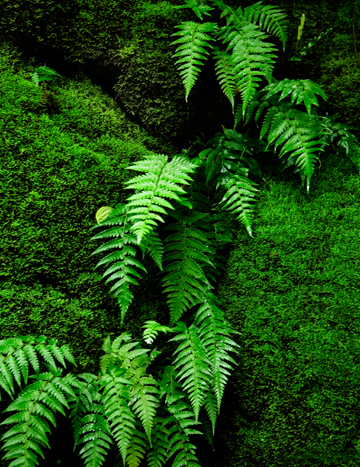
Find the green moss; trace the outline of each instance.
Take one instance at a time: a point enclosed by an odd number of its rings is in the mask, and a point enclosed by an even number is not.
[[[78,371],[97,371],[101,345],[107,334],[117,334],[127,330],[139,338],[142,334],[141,324],[148,319],[167,319],[165,302],[158,308],[161,292],[151,263],[146,266],[151,277],[143,277],[140,288],[142,292],[129,310],[126,325],[120,330],[120,310],[116,300],[109,293],[112,284],[105,285],[101,270],[95,269],[100,258],[90,255],[99,246],[98,242],[89,242],[94,233],[90,228],[96,225],[95,213],[102,206],[115,206],[132,193],[122,188],[124,182],[134,175],[125,168],[152,151],[161,147],[156,140],[135,124],[128,122],[120,110],[111,106],[112,101],[88,79],[76,80],[62,79],[51,84],[51,90],[60,102],[56,112],[41,104],[43,89],[34,85],[29,78],[32,69],[16,62],[18,72],[10,71],[16,57],[10,46],[2,45],[0,73],[0,122],[2,150],[1,165],[2,180],[0,200],[0,210],[2,221],[2,245],[0,257],[1,302],[0,325],[2,337],[32,334],[59,338],[59,342],[70,344],[79,365]]]
[[[360,305],[358,287],[360,276],[359,268],[360,178],[349,160],[330,154],[314,174],[312,190],[308,196],[290,174],[281,174],[267,170],[268,183],[262,189],[255,219],[253,240],[241,229],[226,267],[226,272],[219,286],[219,295],[228,319],[242,335],[236,341],[243,347],[237,370],[232,374],[219,418],[218,435],[218,465],[237,466],[280,467],[287,465],[298,467],[331,465],[344,467],[359,465],[358,441],[359,407],[358,388],[360,383],[358,365],[360,358],[359,333]]]

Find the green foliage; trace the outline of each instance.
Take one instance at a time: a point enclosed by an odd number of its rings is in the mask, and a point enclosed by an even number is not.
[[[210,23],[199,24],[192,22],[187,22],[177,26],[181,30],[172,35],[180,35],[182,38],[173,41],[171,45],[181,43],[173,57],[182,57],[175,62],[182,65],[179,68],[185,86],[186,94],[185,99],[187,103],[189,93],[193,86],[200,70],[196,65],[202,65],[201,61],[206,58],[204,54],[209,55],[209,53],[203,47],[211,47],[207,41],[214,40],[210,35],[204,33],[214,32],[216,24]]]
[[[326,95],[320,86],[310,80],[295,80],[285,79],[279,82],[272,77],[273,61],[274,54],[268,53],[277,50],[264,40],[268,37],[261,29],[270,32],[282,40],[285,51],[286,35],[285,15],[270,6],[263,6],[261,1],[245,8],[243,13],[241,6],[235,9],[227,5],[222,1],[214,1],[221,11],[221,18],[225,17],[227,21],[226,26],[220,27],[214,23],[203,23],[209,26],[208,32],[213,32],[218,40],[222,40],[223,45],[228,44],[226,50],[221,51],[218,47],[214,47],[213,55],[217,62],[215,67],[218,79],[224,93],[229,100],[234,114],[234,98],[237,93],[241,94],[242,101],[238,106],[235,113],[234,130],[242,118],[247,124],[256,107],[258,108],[255,118],[256,123],[264,109],[267,108],[260,134],[260,140],[267,134],[268,143],[265,150],[276,140],[275,149],[282,144],[279,158],[290,152],[284,166],[297,165],[295,173],[299,172],[302,183],[306,182],[307,193],[309,193],[311,179],[318,156],[315,152],[324,151],[327,139],[323,137],[323,118],[319,117],[311,108],[311,104],[319,106],[315,93],[326,99]],[[245,203],[251,199],[249,188],[251,183],[240,177],[248,174],[241,169],[233,167],[238,173],[226,186],[234,196],[227,204],[228,206],[235,201],[241,212],[240,217],[251,236],[250,217],[246,210],[250,205]],[[192,48],[180,46],[175,56],[181,55],[186,63],[179,68],[186,68],[181,72],[186,92],[186,101],[196,76],[192,70],[192,64],[198,64],[194,58]],[[212,173],[219,173],[221,165],[216,157],[218,150],[201,152],[203,157],[207,156],[207,182]],[[196,29],[202,25],[195,23],[184,23],[178,27],[183,30],[175,34],[183,36],[172,44],[187,41],[196,36]],[[359,148],[353,135],[351,144],[353,149],[351,157],[356,160]],[[293,104],[298,105],[303,102],[308,114],[292,108]],[[261,90],[257,89],[261,80],[260,76],[265,77],[269,84]],[[200,53],[200,46],[207,46],[206,42],[199,41],[193,48]],[[280,104],[281,100],[291,95],[291,102]],[[282,90],[280,98],[273,98]],[[253,23],[260,20],[260,27]],[[208,35],[207,40],[213,39]],[[233,49],[231,54],[227,53]]]
[[[33,74],[31,74],[31,80],[37,87],[40,82],[47,81],[53,81],[57,77],[61,77],[61,75],[60,75],[50,68],[45,66],[40,66],[35,69],[35,70]]]
[[[102,349],[105,353],[100,362],[100,374],[64,375],[57,367],[52,354],[63,364],[73,356],[54,342],[36,348],[45,361],[46,372],[40,373],[35,352],[14,346],[23,346],[24,340],[11,338],[0,342],[2,354],[0,385],[10,396],[14,396],[13,377],[20,387],[22,374],[26,384],[30,362],[35,372],[35,383],[27,386],[6,410],[18,412],[1,423],[16,425],[2,436],[7,459],[14,459],[9,466],[38,464],[37,457],[48,444],[49,421],[56,427],[54,413],[70,409],[76,445],[85,444],[79,452],[86,465],[101,466],[114,440],[124,465],[138,467],[146,454],[149,466],[159,466],[172,459],[172,466],[198,466],[194,445],[190,443],[189,435],[202,433],[189,426],[199,425],[200,411],[203,407],[209,417],[204,422],[204,431],[211,447],[225,386],[235,361],[230,355],[239,345],[229,338],[234,331],[217,306],[221,303],[211,291],[212,270],[221,267],[218,250],[232,239],[235,219],[241,220],[251,236],[251,202],[256,190],[248,177],[250,171],[263,178],[255,159],[243,155],[248,146],[266,152],[270,144],[283,145],[280,155],[291,152],[285,166],[296,165],[304,182],[306,176],[308,191],[316,160],[315,150],[324,150],[337,132],[348,155],[358,162],[359,146],[349,127],[318,116],[311,104],[318,105],[315,94],[323,95],[321,89],[309,80],[276,82],[271,75],[273,64],[272,44],[262,41],[267,37],[254,23],[260,18],[260,26],[285,41],[286,35],[281,13],[259,3],[242,11],[230,8],[221,1],[214,1],[227,19],[227,25],[219,29],[215,23],[198,24],[189,22],[179,25],[181,38],[174,43],[184,43],[178,50],[186,92],[186,100],[195,82],[208,42],[212,37],[203,32],[211,32],[225,44],[230,42],[224,53],[214,49],[218,62],[218,76],[233,108],[235,93],[241,94],[242,101],[235,114],[235,122],[257,109],[255,122],[267,108],[259,139],[267,135],[267,146],[235,131],[223,129],[224,135],[216,135],[205,150],[192,160],[184,153],[171,159],[163,154],[142,154],[143,159],[126,168],[146,173],[124,183],[126,189],[133,189],[137,192],[115,207],[100,208],[96,215],[97,226],[114,226],[91,239],[119,237],[96,250],[93,254],[113,248],[121,250],[105,257],[98,265],[118,260],[103,276],[114,273],[108,280],[121,279],[113,286],[121,309],[121,325],[133,299],[129,284],[140,285],[132,276],[141,277],[132,266],[148,271],[135,257],[136,249],[126,244],[137,246],[144,256],[147,252],[163,274],[164,292],[169,292],[170,328],[148,320],[143,337],[151,344],[158,331],[177,333],[168,343],[181,342],[171,355],[178,354],[171,366],[160,362],[156,379],[151,364],[162,351],[144,349],[125,332],[111,342],[110,336],[104,340]],[[167,214],[166,208],[171,209],[168,215],[176,220],[159,232],[155,230],[164,219],[156,213]],[[195,1],[186,4],[200,17],[210,9],[200,7]],[[193,321],[189,326],[179,318],[189,309]],[[270,85],[258,92],[259,76],[265,77]],[[296,98],[296,105],[304,101],[307,113],[291,108]],[[163,240],[161,234],[169,230],[176,231]],[[54,121],[41,115],[42,120],[52,126]],[[291,94],[291,102],[279,103]],[[97,156],[106,165],[105,157]],[[165,198],[176,200],[172,205]],[[200,308],[193,313],[193,308],[200,304]],[[275,95],[282,90],[281,98]]]

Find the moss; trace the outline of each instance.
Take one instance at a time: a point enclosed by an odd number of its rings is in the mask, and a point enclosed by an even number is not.
[[[357,391],[360,382],[357,368],[360,360],[359,331],[358,325],[360,305],[358,292],[359,274],[359,208],[360,178],[351,162],[330,153],[323,165],[315,170],[310,196],[290,174],[277,174],[274,155],[274,170],[266,170],[267,183],[262,187],[254,223],[254,239],[250,239],[242,228],[225,268],[226,273],[219,284],[219,296],[227,319],[242,334],[235,339],[242,348],[237,368],[231,376],[225,392],[217,429],[218,437],[216,441],[217,465],[273,467],[288,465],[295,467],[332,465],[348,467],[359,464],[358,442],[359,406]]]
[[[100,270],[95,269],[99,258],[90,255],[98,246],[89,241],[95,233],[89,229],[95,225],[95,213],[103,205],[115,206],[124,201],[130,193],[122,188],[124,182],[134,175],[124,168],[156,149],[161,149],[156,140],[135,124],[128,121],[120,110],[112,107],[111,102],[89,79],[76,80],[62,79],[51,84],[51,88],[61,102],[56,113],[39,104],[43,94],[42,89],[34,85],[29,78],[32,68],[18,63],[18,72],[11,71],[16,55],[8,45],[3,45],[0,72],[0,122],[2,146],[1,170],[4,181],[1,187],[0,210],[3,221],[0,276],[2,309],[0,317],[1,337],[30,334],[38,336],[42,334],[58,338],[60,343],[70,343],[81,371],[97,371],[102,342],[106,335],[131,330],[134,337],[142,337],[141,324],[148,319],[154,319],[158,310],[164,321],[165,304],[158,308],[161,292],[154,276],[142,279],[140,291],[150,279],[149,290],[138,295],[128,314],[124,329],[119,328],[120,310],[116,300],[109,295],[110,285],[104,285]],[[154,266],[150,263],[147,267],[150,272]]]

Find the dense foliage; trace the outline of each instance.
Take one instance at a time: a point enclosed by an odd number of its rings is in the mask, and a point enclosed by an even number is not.
[[[234,129],[215,135],[196,158],[190,159],[186,151],[172,158],[152,153],[128,168],[142,171],[146,174],[123,183],[126,189],[135,189],[135,194],[114,209],[108,207],[98,210],[97,219],[101,226],[116,225],[93,238],[118,237],[93,253],[120,247],[119,252],[108,255],[99,264],[117,261],[103,276],[113,273],[109,280],[120,279],[111,290],[115,290],[121,310],[121,325],[134,299],[128,284],[140,285],[130,275],[141,278],[132,265],[147,271],[140,261],[134,258],[136,250],[126,244],[139,245],[143,259],[146,252],[165,275],[163,280],[170,310],[170,328],[147,320],[144,340],[149,345],[159,332],[175,332],[179,335],[170,341],[183,341],[175,353],[181,352],[170,367],[162,361],[147,377],[145,371],[160,353],[154,348],[149,359],[136,341],[120,347],[121,342],[131,340],[131,335],[123,333],[111,343],[110,338],[105,339],[99,375],[69,373],[63,376],[53,358],[64,366],[64,359],[75,363],[67,346],[58,347],[53,339],[27,337],[0,341],[3,355],[1,387],[9,395],[14,396],[13,378],[19,386],[23,377],[26,385],[30,363],[35,373],[36,383],[26,387],[8,409],[23,412],[4,421],[17,424],[2,437],[6,440],[7,457],[17,459],[12,464],[34,465],[47,442],[48,421],[56,423],[51,411],[63,413],[62,405],[71,409],[76,444],[81,433],[85,444],[80,453],[89,465],[101,465],[114,437],[123,462],[131,466],[138,466],[146,451],[149,465],[160,465],[176,453],[173,465],[198,465],[189,436],[199,431],[186,428],[186,424],[197,424],[202,406],[206,409],[208,420],[203,419],[204,434],[211,445],[227,375],[225,360],[237,363],[226,354],[237,344],[224,336],[233,332],[218,307],[220,303],[212,292],[213,273],[220,267],[218,250],[233,239],[235,217],[241,221],[252,237],[253,212],[254,184],[249,178],[249,172],[265,181],[258,162],[243,153],[266,152],[272,143],[281,148],[280,156],[289,151],[284,169],[293,165],[309,189],[320,149],[325,154],[331,143],[337,142],[337,150],[329,160],[344,153],[359,167],[359,149],[350,127],[318,115],[311,105],[319,106],[315,94],[327,99],[320,86],[309,80],[276,80],[272,75],[272,58],[266,54],[273,51],[255,24],[261,11],[260,23],[269,32],[275,21],[278,26],[273,32],[286,41],[285,26],[277,22],[281,14],[260,2],[247,9],[232,9],[220,1],[213,1],[227,19],[227,25],[219,28],[217,24],[188,22],[179,26],[182,46],[176,50],[184,63],[182,72],[187,98],[195,82],[207,43],[212,38],[203,34],[205,30],[229,45],[226,50],[214,49],[218,79],[235,112]],[[341,421],[346,434],[338,439],[336,448],[313,446],[309,451],[306,444],[282,443],[289,457],[275,455],[268,447],[250,458],[246,451],[237,452],[232,460],[261,463],[268,453],[267,464],[278,465],[289,461],[293,465],[319,462],[346,466],[358,461],[358,453],[348,445],[354,432],[346,429],[347,411],[343,411]],[[61,99],[47,82],[62,77],[44,65],[28,73],[33,85],[22,99],[13,99],[14,105],[22,108],[18,116],[37,114],[53,131],[62,119]],[[266,109],[259,140],[234,131],[242,119],[246,125],[253,115],[256,123]],[[13,79],[15,97],[26,85],[21,72],[17,77],[4,66],[4,81]],[[183,7],[190,7],[200,19],[212,8],[189,0]],[[277,359],[280,379],[286,378],[284,359],[280,358],[282,341],[279,331]],[[297,350],[300,335],[290,321],[285,332]],[[337,373],[316,372],[324,364],[315,359],[314,371],[323,385],[323,376],[337,378]],[[327,419],[331,422],[341,403],[336,386],[331,395],[337,398]],[[326,323],[320,330],[324,342],[337,341],[338,335],[327,331]],[[155,230],[165,213],[176,220],[158,232]],[[355,377],[342,379],[350,392],[359,385]],[[172,425],[167,434],[178,433],[165,446],[163,433],[168,422]],[[268,82],[267,87],[258,91],[256,75],[262,75]],[[10,159],[20,145],[6,139]],[[339,355],[347,373],[356,372],[356,364],[349,364]],[[40,373],[35,349],[42,357],[47,371]],[[107,162],[97,147],[92,156],[106,166]],[[271,404],[277,420],[281,402]],[[241,93],[242,101],[235,110],[234,96]],[[264,340],[263,327],[258,332],[255,327],[250,330]],[[265,340],[273,342],[275,330],[271,329]],[[184,313],[199,304],[203,305],[189,316]],[[357,347],[352,345],[347,349],[357,358]],[[268,369],[262,362],[260,373],[269,376]],[[246,60],[239,59],[245,47],[249,51]],[[291,107],[304,103],[306,113]],[[89,133],[81,141],[88,144],[94,135]],[[313,355],[319,355],[321,345],[317,345]],[[162,260],[172,262],[162,268]],[[177,232],[166,237],[168,229]],[[265,426],[259,430],[272,434]],[[355,400],[350,409],[357,411]],[[19,425],[24,416],[28,423]],[[164,396],[164,405],[160,407],[160,399]],[[279,102],[287,97],[292,102]],[[267,138],[267,147],[261,140]]]

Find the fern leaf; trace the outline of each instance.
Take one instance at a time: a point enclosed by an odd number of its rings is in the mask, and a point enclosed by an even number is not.
[[[207,5],[199,4],[198,1],[194,0],[186,0],[186,4],[184,5],[178,6],[174,6],[171,8],[176,9],[191,8],[198,17],[202,20],[202,14],[204,14],[209,15],[208,11],[214,10],[213,9],[213,8]]]
[[[154,420],[154,429],[152,435],[153,442],[152,443],[152,447],[148,447],[147,452],[147,463],[148,467],[162,467],[165,463],[168,458],[167,454],[168,442],[167,436],[168,432],[167,432],[166,428],[162,427],[162,423],[164,422],[164,418],[157,416]]]
[[[235,78],[234,65],[232,61],[232,56],[224,51],[220,51],[218,47],[214,47],[213,55],[217,61],[215,68],[218,80],[225,95],[229,100],[231,104],[232,108],[232,113],[234,113],[234,98],[236,85],[235,82]]]
[[[132,440],[135,428],[135,417],[129,406],[128,402],[131,398],[130,391],[131,383],[123,377],[126,373],[126,370],[112,365],[106,374],[101,377],[101,384],[104,388],[102,396],[102,402],[105,408],[105,412],[110,424],[111,430],[122,457],[123,463],[125,464],[127,450]]]
[[[27,385],[29,374],[29,363],[37,374],[39,371],[39,364],[37,352],[49,363],[53,366],[55,366],[54,358],[60,362],[66,368],[65,359],[76,365],[75,361],[67,345],[61,347],[57,346],[57,341],[52,339],[47,340],[43,335],[37,338],[30,336],[25,337],[11,338],[0,341],[0,387],[5,390],[12,399],[14,394],[13,377],[21,390],[21,375]]]
[[[166,326],[162,326],[155,321],[148,320],[150,321],[146,321],[144,326],[141,326],[146,329],[143,332],[143,338],[147,344],[152,344],[154,340],[157,336],[159,331],[165,333],[170,332],[174,332],[172,328]]]
[[[183,390],[187,392],[195,414],[195,420],[198,421],[199,412],[205,396],[206,390],[211,384],[212,373],[209,369],[209,361],[201,341],[198,336],[196,327],[192,325],[189,329],[181,321],[177,323],[176,329],[180,333],[169,341],[183,341],[174,352],[178,354],[174,362],[174,369],[182,367],[177,376],[177,381],[185,380],[182,384]]]
[[[78,444],[86,443],[84,445],[78,454],[84,459],[85,467],[100,466],[105,462],[105,456],[110,449],[110,446],[113,442],[108,422],[102,413],[92,413],[84,416],[81,420],[82,425],[79,431],[79,435],[83,435]]]
[[[217,400],[217,413],[220,414],[220,407],[227,378],[230,374],[227,370],[232,368],[228,362],[236,364],[233,358],[228,355],[228,351],[237,352],[235,347],[241,347],[228,337],[233,333],[238,333],[232,329],[224,319],[222,311],[218,307],[219,301],[214,294],[209,293],[204,304],[198,310],[196,314],[194,324],[199,330],[199,335],[211,364],[213,376],[213,387]],[[214,406],[211,396],[208,396],[205,405],[207,411],[212,424],[214,434],[215,425]]]
[[[128,467],[138,467],[140,464],[142,459],[144,458],[146,445],[146,437],[142,432],[135,428],[129,443],[128,447],[126,460]],[[140,425],[137,423],[138,427]]]
[[[337,142],[336,149],[337,154],[341,148],[345,149],[345,153],[349,159],[353,162],[359,173],[360,171],[360,147],[359,142],[355,136],[349,130],[353,129],[357,130],[358,128],[335,121],[338,115],[327,117],[318,117],[319,120],[322,127],[322,146],[320,147],[324,148],[334,142],[337,138],[341,139]]]
[[[123,367],[129,367],[131,360],[138,357],[143,355],[150,351],[150,349],[139,349],[131,350],[135,347],[139,347],[139,343],[137,341],[125,344],[120,348],[120,344],[122,340],[126,341],[129,340],[129,336],[127,333],[123,333],[122,335],[115,339],[112,345],[110,347],[110,336],[105,340],[102,348],[106,354],[100,358],[100,362],[101,372],[105,374],[109,366],[119,364]],[[134,362],[132,362],[132,366],[134,366]],[[148,361],[150,359],[147,357]],[[129,381],[126,382],[129,384]]]
[[[256,94],[256,90],[259,86],[259,82],[262,80],[261,76],[265,77],[270,84],[275,55],[270,53],[277,50],[272,44],[264,41],[267,36],[256,26],[250,23],[242,27],[240,31],[236,30],[231,30],[223,39],[224,43],[230,42],[226,50],[233,48],[232,55],[232,60],[234,64],[235,81],[238,89],[242,97],[242,113],[244,118],[247,106]]]
[[[252,201],[255,195],[252,193],[260,191],[252,185],[257,185],[256,183],[247,178],[248,169],[242,169],[243,175],[236,174],[229,180],[225,186],[227,190],[225,194],[220,202],[224,208],[228,210],[233,214],[238,214],[237,219],[244,224],[250,236],[252,237],[252,227],[251,229],[253,206],[248,203]]]
[[[321,147],[314,147],[321,144],[322,141],[313,141],[317,137],[322,137],[321,125],[318,119],[315,115],[310,115],[292,108],[290,103],[272,107],[266,114],[261,133],[264,134],[264,127],[266,127],[265,134],[271,122],[271,128],[268,137],[268,146],[277,139],[275,149],[286,141],[281,150],[279,156],[281,158],[286,153],[291,151],[291,157],[298,155],[296,163],[305,174],[307,181],[307,192],[309,192],[310,184],[310,180],[313,173],[315,164],[317,157],[313,152],[325,150]]]
[[[146,252],[150,254],[150,256],[154,261],[161,271],[163,270],[162,262],[164,251],[163,244],[157,232],[153,231],[151,233],[142,239],[142,243],[139,246],[143,253],[143,259]]]
[[[205,440],[211,447],[214,453],[215,452],[213,442],[215,422],[216,421],[217,411],[216,397],[213,392],[209,391],[206,397],[205,408],[208,404],[208,399],[211,398],[212,403],[211,407],[212,423],[210,423],[209,419],[203,415],[199,417],[201,422]],[[215,400],[215,404],[213,403]]]
[[[136,254],[136,250],[127,244],[137,245],[137,239],[135,235],[130,232],[132,225],[132,218],[129,212],[129,207],[123,204],[119,204],[112,212],[108,214],[107,218],[101,221],[100,226],[112,225],[116,224],[117,226],[104,231],[91,238],[90,241],[102,238],[119,237],[118,239],[109,241],[94,251],[90,256],[112,248],[117,248],[121,250],[106,256],[96,265],[96,267],[110,262],[117,261],[116,263],[106,270],[102,277],[106,276],[113,273],[106,281],[106,283],[117,278],[121,279],[115,283],[110,290],[110,292],[115,290],[114,297],[118,297],[118,302],[121,308],[121,325],[123,325],[125,315],[134,297],[129,287],[131,284],[140,285],[132,276],[141,277],[137,271],[130,266],[134,266],[147,272],[146,268],[138,261],[133,258]]]
[[[11,403],[5,411],[14,411],[19,412],[0,423],[3,424],[15,424],[15,426],[4,434],[1,439],[7,440],[4,444],[3,449],[9,452],[5,454],[4,459],[14,459],[8,466],[13,467],[20,465],[25,465],[31,467],[38,464],[37,454],[44,458],[41,447],[50,447],[46,433],[51,431],[47,421],[49,421],[56,427],[54,412],[59,412],[65,415],[63,406],[68,407],[65,392],[75,397],[75,395],[71,387],[74,383],[74,378],[72,376],[62,378],[60,370],[47,365],[50,371],[48,372],[29,376],[37,381],[27,386],[20,394],[15,401]]]
[[[176,64],[182,64],[178,68],[184,84],[186,92],[185,100],[188,101],[188,97],[191,90],[194,85],[200,70],[197,65],[203,65],[203,62],[209,53],[203,47],[212,47],[208,42],[215,39],[206,33],[214,32],[217,26],[217,23],[206,23],[200,24],[193,22],[184,22],[176,27],[181,30],[171,35],[174,36],[181,36],[180,38],[174,41],[169,45],[182,44],[176,49],[177,51],[172,57],[181,57],[176,62]]]
[[[160,430],[165,432],[167,437],[167,460],[177,453],[176,457],[171,466],[178,465],[187,465],[195,467],[200,467],[194,454],[196,447],[189,442],[189,435],[198,434],[202,434],[201,432],[190,427],[194,425],[200,425],[201,423],[194,420],[194,414],[189,405],[183,399],[186,395],[181,391],[177,391],[173,389],[177,385],[175,380],[173,385],[167,385],[166,390],[168,394],[167,399],[167,410],[171,415],[164,418]],[[174,367],[168,367],[168,374],[173,372]],[[174,392],[174,396],[169,394]]]
[[[309,115],[311,112],[311,104],[318,106],[319,105],[315,93],[327,100],[327,96],[326,95],[319,85],[308,79],[304,80],[295,80],[285,79],[280,82],[271,84],[262,89],[262,91],[269,91],[262,99],[269,99],[279,92],[282,91],[279,101],[290,95],[292,105],[296,99],[296,106],[303,101]]]
[[[206,254],[208,241],[205,235],[199,230],[189,226],[189,222],[191,226],[191,218],[197,214],[193,212],[186,217],[185,222],[180,222],[167,226],[164,230],[174,230],[178,232],[167,237],[164,241],[166,243],[164,261],[172,261],[171,264],[166,265],[163,271],[168,274],[162,279],[165,288],[164,293],[170,293],[170,298],[167,302],[170,309],[170,326],[180,319],[185,310],[193,305],[195,300],[200,299],[203,293],[204,287],[208,282],[206,277],[199,263],[211,263]],[[181,217],[181,211],[177,211]]]
[[[74,451],[79,441],[80,429],[82,423],[82,419],[86,413],[91,412],[93,404],[96,399],[96,395],[98,391],[97,383],[98,379],[95,375],[88,373],[78,374],[79,385],[75,391],[76,396],[73,398],[69,398],[70,415],[69,416],[72,422],[74,435]]]
[[[126,168],[129,169],[146,172],[146,174],[132,179],[125,184],[129,185],[125,189],[133,189],[141,191],[127,198],[127,206],[132,209],[130,211],[133,220],[137,220],[130,229],[137,235],[138,245],[144,236],[150,233],[157,224],[157,221],[165,222],[156,212],[163,214],[167,213],[163,207],[174,209],[172,205],[163,198],[168,198],[173,199],[179,202],[181,201],[176,193],[186,193],[180,185],[188,185],[192,179],[188,174],[194,171],[196,164],[191,163],[188,158],[178,156],[173,158],[171,162],[168,162],[168,156],[160,155],[152,155],[143,160],[136,163],[132,166]],[[134,206],[142,206],[138,208],[134,208]]]
[[[156,380],[148,376],[141,376],[143,377],[138,377],[136,383],[133,388],[133,398],[137,399],[132,406],[133,410],[141,420],[150,444],[152,447],[151,435],[151,431],[153,427],[154,420],[156,412],[156,408],[159,404],[159,399],[152,394],[158,395],[159,393],[158,389],[154,386],[158,384]]]
[[[285,51],[286,42],[287,26],[285,19],[288,15],[281,10],[275,8],[271,5],[262,5],[262,1],[261,1],[249,6],[244,9],[244,17],[247,21],[251,22],[256,23],[259,18],[260,27],[267,32],[276,36],[282,41],[283,45],[283,51]]]

